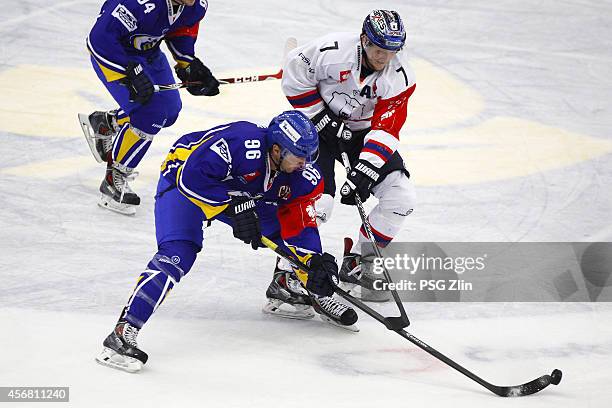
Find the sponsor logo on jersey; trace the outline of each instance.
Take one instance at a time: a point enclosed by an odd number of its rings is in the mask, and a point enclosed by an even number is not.
[[[295,143],[301,138],[301,136],[289,122],[285,120],[279,124],[279,127],[289,138],[291,140]]]
[[[291,190],[290,186],[286,185],[282,185],[279,189],[278,194],[279,199],[288,200],[291,194]]]
[[[155,47],[163,38],[163,36],[135,35],[132,40],[132,44],[134,48],[142,51],[146,51],[151,49]]]
[[[305,64],[310,65],[310,61],[311,62],[309,58],[304,55],[304,54],[300,52],[298,55],[302,60]]]
[[[313,205],[311,204],[309,204],[306,208],[306,212],[308,216],[309,216],[311,220],[315,220],[316,218],[316,211]]]
[[[219,155],[226,163],[231,164],[231,156],[228,144],[227,143],[227,142],[222,138],[210,146],[210,149]]]
[[[118,4],[112,12],[111,15],[119,20],[122,25],[130,32],[133,32],[137,27],[137,20],[131,12],[122,4]]]
[[[351,70],[347,70],[343,71],[340,71],[339,76],[339,82],[341,83],[346,81],[351,73]]]
[[[381,120],[384,120],[392,117],[395,112],[395,110],[393,109],[389,111],[388,111],[381,115]]]

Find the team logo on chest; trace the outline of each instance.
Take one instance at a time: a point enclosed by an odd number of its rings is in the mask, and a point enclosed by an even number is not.
[[[286,185],[282,185],[279,189],[278,193],[278,197],[283,200],[288,200],[291,194],[291,190],[290,186]]]
[[[133,37],[132,42],[134,48],[142,51],[146,51],[151,49],[155,47],[161,40],[164,37],[162,36],[137,35]]]

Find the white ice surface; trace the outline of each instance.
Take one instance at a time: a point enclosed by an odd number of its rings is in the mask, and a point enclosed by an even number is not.
[[[612,362],[612,308],[606,304],[407,304],[412,333],[497,385],[521,383],[560,367],[565,373],[562,384],[520,401],[497,398],[362,314],[359,334],[348,333],[317,322],[278,321],[259,312],[275,258],[262,250],[254,253],[232,238],[229,228],[218,224],[205,231],[205,249],[189,274],[150,321],[138,339],[151,358],[141,375],[130,375],[99,366],[93,361],[139,274],[155,251],[152,201],[158,167],[170,144],[182,133],[241,118],[264,123],[287,106],[277,82],[226,86],[217,98],[196,98],[184,93],[184,108],[177,125],[160,133],[139,169],[141,174],[133,186],[144,199],[137,215],[131,219],[96,208],[97,189],[104,170],[93,161],[76,122],[76,113],[115,107],[90,68],[84,40],[102,1],[84,0],[46,2],[24,0],[7,5],[0,22],[0,386],[71,386],[71,406],[287,406],[436,406],[605,407],[612,402],[608,371]],[[303,2],[212,0],[197,46],[198,54],[217,75],[276,72],[285,37],[294,35],[301,42],[332,31],[357,31],[368,10],[380,6],[399,10],[405,21],[418,84],[402,136],[402,149],[417,188],[419,203],[397,240],[418,241],[590,241],[611,239],[612,117],[610,105],[612,49],[609,2],[419,1],[329,1]],[[354,209],[337,205],[332,222],[322,230],[325,248],[339,255],[343,235],[356,232],[358,218]]]

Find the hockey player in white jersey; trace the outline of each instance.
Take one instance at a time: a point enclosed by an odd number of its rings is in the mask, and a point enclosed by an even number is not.
[[[356,194],[364,201],[373,195],[380,200],[368,216],[377,245],[383,248],[396,236],[408,215],[413,211],[415,195],[410,176],[398,151],[400,129],[406,121],[408,100],[415,90],[415,77],[404,50],[406,35],[402,21],[397,11],[373,10],[364,20],[361,34],[353,33],[334,33],[314,40],[290,52],[283,68],[282,89],[292,106],[306,114],[315,123],[320,139],[320,154],[317,162],[323,173],[325,186],[323,196],[317,203],[317,215],[319,222],[327,222],[331,216],[335,192],[334,169],[335,160],[341,161],[341,152],[347,152],[352,169],[340,191],[342,204],[355,205]],[[388,292],[372,292],[372,277],[364,266],[366,255],[361,253],[362,243],[370,243],[362,226],[355,241],[345,238],[345,255],[340,275],[341,280],[359,289],[352,294],[360,295],[364,300],[383,301],[389,298]]]

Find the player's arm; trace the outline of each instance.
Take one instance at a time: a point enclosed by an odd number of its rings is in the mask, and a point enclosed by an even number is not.
[[[293,108],[304,112],[314,124],[320,137],[327,141],[339,137],[349,141],[352,135],[341,119],[325,104],[318,90],[319,81],[326,79],[328,68],[323,62],[322,54],[326,52],[334,52],[333,46],[314,42],[290,51],[283,69],[282,86],[283,91]]]
[[[200,59],[195,56],[195,43],[198,36],[200,20],[205,16],[206,8],[197,9],[200,13],[197,17],[197,22],[191,26],[180,27],[166,34],[165,39],[167,46],[176,62],[175,69],[177,75],[182,81],[189,82],[197,82],[200,84],[187,87],[187,90],[193,95],[198,95],[213,96],[219,94],[219,82],[213,75],[209,68],[204,65]]]
[[[382,97],[377,100],[371,121],[371,129],[364,139],[364,146],[359,156],[360,160],[366,160],[376,168],[382,167],[397,149],[399,144],[399,133],[406,121],[408,102],[415,90],[416,86],[414,75],[410,69],[401,65],[394,69],[388,85],[389,91]]]
[[[355,205],[355,196],[359,195],[361,201],[366,201],[371,193],[372,185],[378,181],[380,168],[388,161],[397,149],[399,144],[399,133],[406,120],[408,101],[416,87],[412,71],[398,64],[389,80],[388,89],[384,96],[377,100],[371,122],[371,129],[364,139],[364,145],[360,153],[358,161],[353,167],[340,191],[342,197],[341,202],[350,205]]]
[[[320,54],[319,47],[315,42],[313,42],[297,48],[289,52],[283,67],[283,74],[281,84],[283,92],[294,109],[299,110],[311,118],[318,112],[324,108],[324,103],[319,93],[317,86],[319,81],[325,78],[325,67],[319,64],[319,58]]]
[[[225,159],[215,152],[212,146],[218,143],[227,145],[223,138],[209,146],[201,146],[197,148],[195,152],[191,154],[177,173],[177,178],[176,182],[178,190],[188,199],[202,210],[207,219],[211,219],[225,210],[231,202],[231,198],[228,193],[228,187],[221,181],[228,176],[230,171],[231,160],[229,157]]]
[[[125,4],[121,3],[112,8],[104,9],[98,18],[86,40],[88,49],[108,82],[121,81],[127,88],[130,94],[130,100],[142,104],[147,104],[154,92],[154,85],[152,79],[141,64],[130,60],[120,40],[126,37],[138,28],[138,17],[143,7],[134,1],[126,1]]]
[[[103,73],[107,81],[115,81],[125,78],[126,74],[126,68],[129,63],[129,58],[121,43],[121,39],[127,36],[138,28],[137,11],[133,9],[132,3],[125,2],[128,4],[119,4],[112,8],[104,8],[98,17],[86,40],[86,44],[88,49]]]

